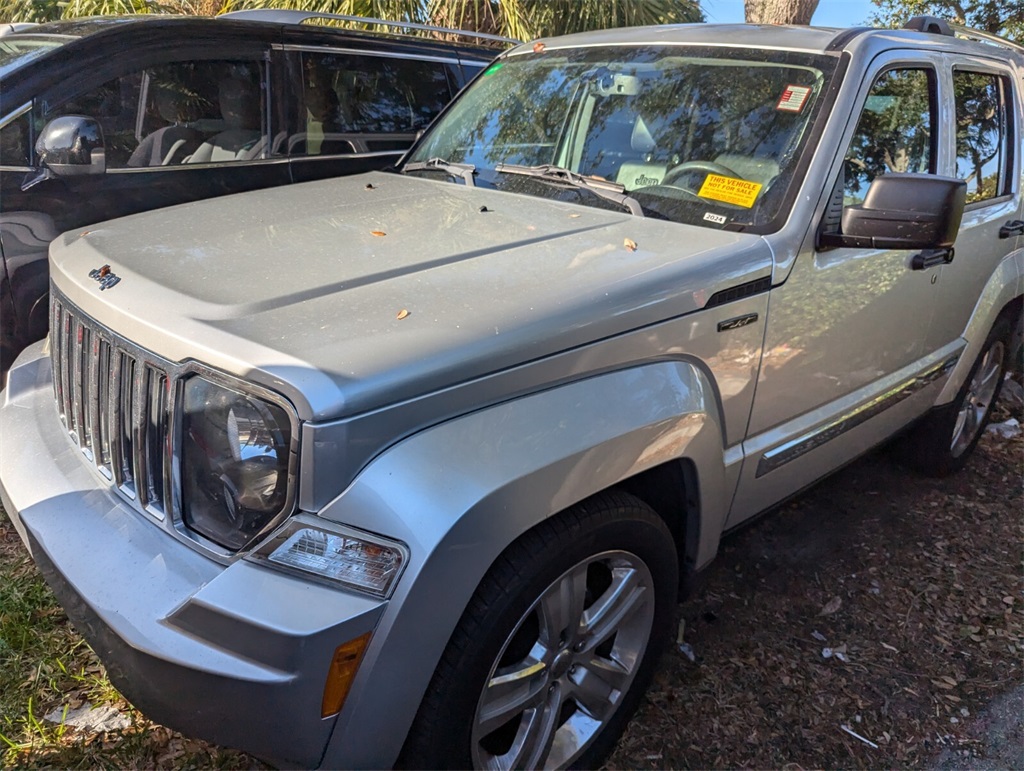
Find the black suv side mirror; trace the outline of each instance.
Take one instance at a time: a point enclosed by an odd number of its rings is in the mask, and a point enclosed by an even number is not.
[[[953,246],[962,219],[966,198],[966,184],[963,180],[927,174],[891,173],[878,176],[872,182],[862,204],[845,207],[842,212],[841,233],[820,233],[819,246],[894,249],[943,249]]]
[[[77,115],[55,117],[44,127],[36,143],[36,149],[41,165],[48,169],[56,176],[66,176],[105,173],[105,150],[102,130],[98,122],[93,118]]]

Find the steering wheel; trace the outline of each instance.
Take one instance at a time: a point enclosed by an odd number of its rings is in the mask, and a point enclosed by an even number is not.
[[[692,194],[696,195],[697,189],[675,183],[676,179],[691,172],[706,172],[734,178],[741,178],[736,172],[721,164],[712,161],[698,160],[690,160],[682,163],[667,171],[660,184],[665,185],[672,185]]]

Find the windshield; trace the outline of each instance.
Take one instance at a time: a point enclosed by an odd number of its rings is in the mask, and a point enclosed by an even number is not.
[[[0,37],[0,78],[4,77],[31,61],[68,42],[77,39],[73,36],[57,35],[45,35],[15,34]]]
[[[510,56],[491,65],[444,115],[408,159],[409,173],[460,182],[460,175],[445,174],[439,165],[416,168],[412,165],[434,159],[473,166],[476,185],[577,202],[609,209],[624,209],[580,185],[563,184],[549,175],[503,174],[502,165],[550,166],[618,185],[641,206],[644,215],[706,226],[739,228],[771,222],[778,213],[822,102],[821,94],[836,65],[834,57],[790,52],[648,46],[571,49]]]

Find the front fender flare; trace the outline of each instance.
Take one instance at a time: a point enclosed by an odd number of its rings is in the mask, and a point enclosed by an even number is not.
[[[691,556],[705,563],[716,551],[732,490],[727,490],[721,413],[708,375],[696,361],[673,360],[609,372],[480,410],[425,430],[395,445],[372,462],[342,495],[320,512],[322,516],[406,541],[411,559],[369,647],[323,760],[323,766],[378,767],[394,763],[442,651],[476,587],[494,560],[512,541],[544,519],[593,494],[642,471],[679,458],[694,461],[701,504],[700,531]]]

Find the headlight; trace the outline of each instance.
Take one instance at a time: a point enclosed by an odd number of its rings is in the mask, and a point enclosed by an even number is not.
[[[251,554],[248,559],[289,572],[319,579],[323,582],[339,584],[379,597],[387,597],[396,582],[407,559],[405,548],[400,543],[324,521],[300,515]]]
[[[291,420],[283,407],[270,401],[194,376],[184,386],[182,425],[182,512],[185,526],[228,549],[238,550],[260,535],[291,504],[290,475],[293,461]]]

